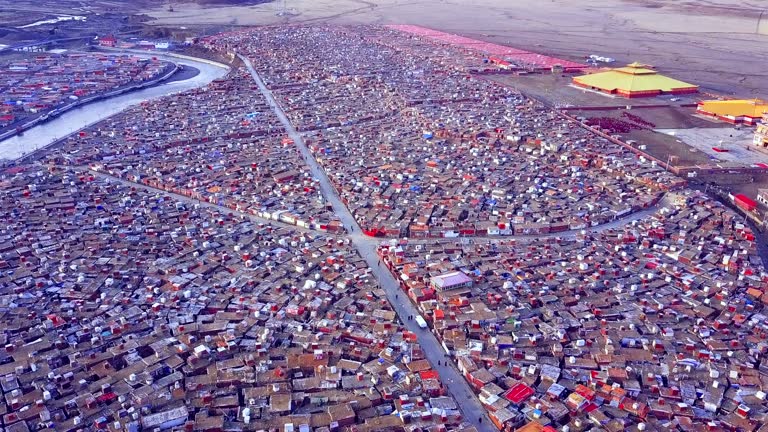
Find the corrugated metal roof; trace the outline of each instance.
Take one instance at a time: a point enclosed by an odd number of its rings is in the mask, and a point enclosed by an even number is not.
[[[454,286],[466,283],[472,281],[472,279],[462,272],[458,271],[452,272],[432,277],[432,282],[438,286],[443,288],[448,287]]]
[[[593,87],[608,91],[641,92],[657,90],[664,92],[668,92],[679,89],[694,88],[698,86],[681,81],[658,74],[655,70],[649,69],[643,65],[633,63],[625,67],[592,74],[575,77],[574,82],[584,86]]]

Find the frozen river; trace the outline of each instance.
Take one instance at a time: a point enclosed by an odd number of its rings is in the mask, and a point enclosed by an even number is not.
[[[0,159],[13,160],[38,149],[43,148],[79,130],[120,112],[129,107],[150,99],[204,86],[216,79],[224,76],[230,71],[228,67],[210,62],[200,61],[187,58],[172,57],[154,53],[150,55],[182,65],[194,67],[199,70],[199,74],[189,79],[162,83],[158,85],[102,100],[93,102],[66,112],[51,120],[42,123],[27,130],[21,135],[14,136],[0,142]]]

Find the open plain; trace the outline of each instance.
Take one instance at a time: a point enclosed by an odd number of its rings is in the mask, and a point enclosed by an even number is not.
[[[768,72],[765,66],[768,62],[768,5],[758,1],[738,2],[734,0],[691,1],[653,0],[597,0],[586,3],[567,0],[548,0],[537,2],[535,9],[525,0],[481,0],[468,2],[459,0],[286,0],[255,5],[212,8],[197,4],[178,6],[171,12],[161,5],[146,11],[152,25],[250,25],[328,23],[351,24],[416,24],[492,42],[577,60],[594,53],[612,57],[620,64],[636,61],[650,64],[685,81],[694,82],[712,90],[744,96],[768,94]]]
[[[223,0],[114,2],[93,1],[32,2],[0,0],[0,43],[14,43],[3,51],[70,49],[144,49],[188,60],[189,49],[226,62],[221,75],[207,84],[132,105],[0,167],[0,432],[163,431],[184,432],[620,432],[768,432],[768,240],[768,189],[758,187],[768,167],[746,141],[753,130],[703,117],[696,103],[712,94],[764,95],[766,54],[762,5],[756,3],[595,0],[586,7],[566,0],[518,1],[307,1],[239,2]],[[630,87],[569,86],[570,76],[590,54],[654,64],[663,72],[699,85],[642,87],[633,80],[654,73],[634,64]],[[90,40],[62,48],[50,39],[66,37]]]

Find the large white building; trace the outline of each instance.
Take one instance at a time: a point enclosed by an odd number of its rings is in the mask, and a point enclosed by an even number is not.
[[[432,287],[439,292],[455,289],[464,288],[468,288],[472,286],[473,280],[463,272],[459,271],[455,271],[432,277],[430,282]]]

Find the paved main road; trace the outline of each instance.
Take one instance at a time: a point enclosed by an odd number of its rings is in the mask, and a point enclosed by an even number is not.
[[[283,124],[290,138],[294,141],[308,165],[314,177],[319,180],[321,192],[349,232],[352,241],[361,256],[368,264],[380,285],[385,291],[390,302],[406,328],[415,333],[424,352],[433,369],[439,373],[443,383],[459,405],[464,415],[465,420],[482,432],[497,431],[488,418],[486,412],[469,386],[457,369],[446,364],[445,352],[435,336],[428,330],[421,329],[414,320],[407,320],[408,315],[417,315],[418,311],[401,290],[397,281],[381,263],[376,253],[377,242],[362,233],[353,216],[342,202],[325,173],[314,158],[305,144],[300,134],[296,131],[275,99],[247,58],[239,55],[249,71],[270,106]]]

